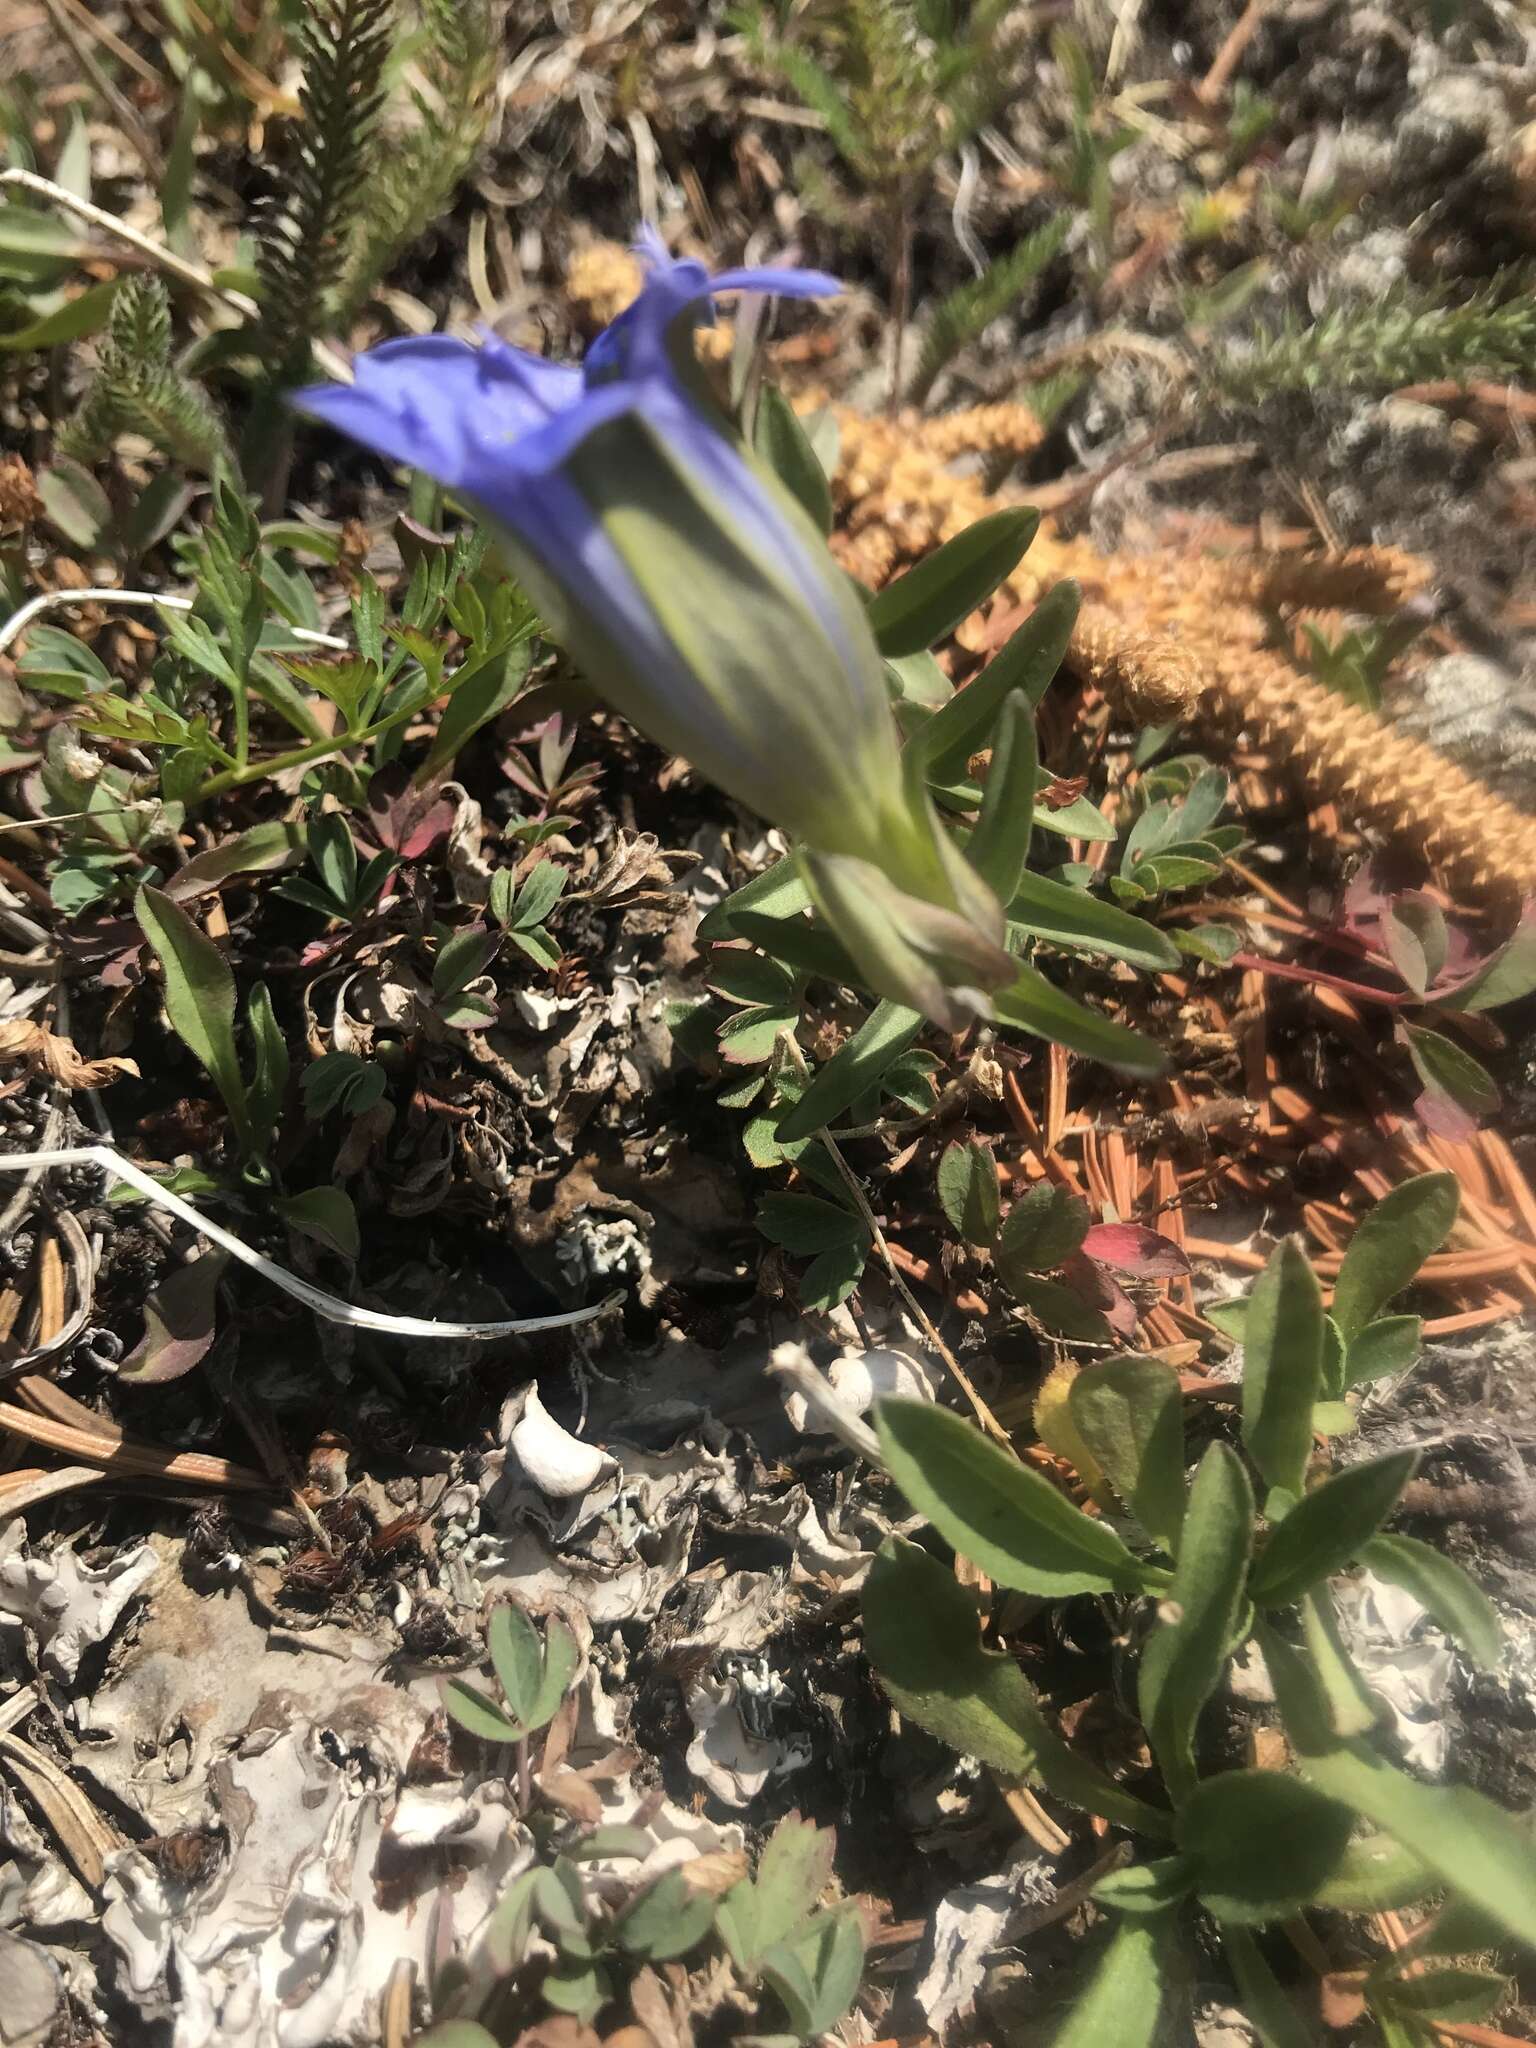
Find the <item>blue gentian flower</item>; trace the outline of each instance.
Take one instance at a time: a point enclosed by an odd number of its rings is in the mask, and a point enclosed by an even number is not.
[[[969,953],[988,956],[975,985],[1002,985],[1012,968],[999,946],[1002,917],[981,889],[984,933],[976,927],[977,888],[962,884],[926,800],[904,777],[883,666],[858,597],[803,510],[753,458],[715,403],[692,354],[692,328],[713,317],[712,298],[728,291],[806,298],[835,294],[837,281],[818,272],[766,267],[710,274],[697,262],[671,260],[654,234],[641,243],[650,268],[640,296],[594,341],[580,370],[559,366],[486,335],[478,346],[440,336],[389,342],[356,358],[354,384],[307,388],[293,402],[383,455],[420,469],[472,501],[500,540],[514,572],[593,688],[646,734],[826,859],[873,863],[890,887],[974,928]],[[891,944],[861,945],[828,899],[857,900],[857,889],[816,891],[882,994],[913,998],[911,979],[893,974]],[[949,1017],[955,1007],[937,970],[923,974],[921,1007]]]

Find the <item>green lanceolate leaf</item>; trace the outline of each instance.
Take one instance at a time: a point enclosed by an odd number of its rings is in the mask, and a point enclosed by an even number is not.
[[[1175,1937],[1172,1914],[1165,1916],[1128,1917],[1122,1921],[1074,2005],[1067,2023],[1052,2039],[1051,2048],[1132,2048],[1154,2048],[1161,2036],[1170,1947]]]
[[[1187,1797],[1195,1785],[1194,1740],[1199,1713],[1218,1686],[1234,1646],[1252,1540],[1254,1505],[1251,1487],[1241,1463],[1230,1449],[1218,1442],[1207,1449],[1195,1476],[1179,1542],[1178,1563],[1159,1625],[1144,1648],[1139,1679],[1140,1712],[1155,1754],[1177,1804]]]
[[[527,676],[531,649],[526,642],[478,656],[456,675],[432,745],[414,777],[416,787],[423,788],[444,772],[476,731],[498,715],[517,696]]]
[[[1402,1451],[1344,1469],[1302,1498],[1273,1531],[1255,1563],[1250,1582],[1250,1594],[1260,1605],[1271,1607],[1293,1604],[1310,1588],[1351,1562],[1384,1522],[1418,1464],[1418,1452]]]
[[[1497,1614],[1477,1584],[1452,1560],[1428,1544],[1397,1533],[1373,1536],[1359,1551],[1359,1561],[1381,1578],[1408,1591],[1427,1610],[1438,1626],[1454,1639],[1481,1670],[1498,1670],[1504,1659],[1504,1638]]]
[[[882,654],[892,658],[916,653],[944,639],[988,597],[1016,566],[1038,530],[1039,514],[1020,507],[988,515],[960,533],[875,596],[869,606],[869,621]]]
[[[1088,1364],[1074,1378],[1068,1396],[1072,1421],[1122,1503],[1144,1532],[1172,1556],[1177,1553],[1186,1506],[1182,1399],[1177,1372],[1152,1358],[1127,1355]]]
[[[495,1608],[487,1630],[487,1647],[510,1714],[515,1720],[526,1723],[537,1696],[543,1672],[544,1650],[536,1625],[526,1611],[507,1601]]]
[[[1034,793],[1038,776],[1038,760],[1033,709],[1020,692],[1005,700],[994,734],[992,756],[979,817],[965,848],[965,857],[1002,903],[1012,900],[1025,871],[1033,828]]]
[[[708,911],[699,924],[697,935],[700,940],[726,939],[736,935],[732,919],[738,910],[751,910],[766,918],[789,920],[801,916],[810,906],[809,892],[793,855],[789,855],[775,863]]]
[[[1510,1997],[1512,1987],[1508,1979],[1495,1973],[1468,1967],[1446,1966],[1411,1975],[1397,1975],[1379,1971],[1372,1974],[1367,1994],[1371,2001],[1403,2015],[1444,2022],[1477,2022],[1491,2015]]]
[[[1181,963],[1181,951],[1171,938],[1139,917],[1081,889],[1047,876],[1028,872],[1021,875],[1008,902],[1008,918],[1021,932],[1078,950],[1100,953],[1138,967],[1155,971],[1175,971]]]
[[[1305,1641],[1326,1699],[1332,1728],[1342,1739],[1368,1734],[1386,1717],[1383,1705],[1370,1690],[1349,1655],[1338,1625],[1336,1610],[1328,1586],[1319,1584],[1303,1597],[1301,1609]]]
[[[1225,1925],[1222,1930],[1222,1945],[1242,1998],[1244,2016],[1255,2031],[1260,2048],[1318,2048],[1318,2036],[1302,2021],[1274,1976],[1255,1938],[1241,1925]]]
[[[1349,1243],[1337,1280],[1331,1314],[1348,1348],[1390,1300],[1409,1284],[1424,1260],[1443,1243],[1454,1222],[1459,1204],[1459,1188],[1451,1173],[1435,1173],[1412,1178],[1396,1187],[1366,1215]]]
[[[774,385],[764,385],[759,395],[753,435],[756,452],[824,535],[831,532],[834,517],[829,479],[792,405]]]
[[[997,1265],[1003,1278],[1046,1272],[1059,1267],[1081,1247],[1092,1219],[1086,1202],[1053,1182],[1040,1182],[1013,1204],[1004,1223],[997,1251]]]
[[[1195,1865],[1195,1887],[1203,1903],[1220,1921],[1259,1925],[1297,1912],[1339,1867],[1354,1825],[1350,1810],[1302,1779],[1279,1771],[1251,1769],[1224,1772],[1195,1785],[1180,1811],[1176,1835],[1181,1852]]]
[[[1526,1825],[1471,1788],[1422,1784],[1379,1758],[1362,1741],[1342,1742],[1332,1733],[1317,1678],[1301,1654],[1265,1627],[1259,1635],[1286,1732],[1309,1780],[1395,1839],[1401,1847],[1420,1860],[1458,1900],[1484,1914],[1493,1925],[1527,1945],[1536,1948],[1536,1840]]]
[[[1138,1590],[1158,1577],[1140,1564],[1108,1525],[1082,1514],[1061,1492],[963,1419],[929,1403],[887,1399],[878,1405],[876,1421],[884,1462],[915,1510],[931,1521],[946,1541],[1001,1585],[1058,1598],[1077,1593]]]
[[[986,1650],[980,1643],[975,1599],[941,1566],[914,1545],[892,1537],[878,1552],[863,1594],[866,1649],[883,1685],[902,1714],[962,1754],[973,1756],[1016,1779],[1033,1779],[1073,1805],[1149,1836],[1167,1838],[1172,1818],[1129,1794],[1072,1749],[1048,1723],[1025,1676],[1013,1657]]]
[[[1068,580],[1053,587],[978,677],[951,697],[924,725],[910,744],[920,750],[929,779],[941,787],[957,781],[965,774],[967,761],[985,745],[1004,703],[1016,692],[1021,692],[1032,706],[1037,706],[1065,653],[1082,599],[1078,584]]]
[[[963,1242],[983,1247],[991,1244],[998,1230],[999,1194],[996,1165],[989,1147],[979,1139],[952,1142],[941,1157],[937,1177],[937,1190],[941,1206],[952,1228]]]
[[[883,1000],[853,1035],[816,1074],[801,1099],[779,1125],[779,1137],[787,1142],[814,1134],[832,1122],[880,1080],[881,1075],[913,1044],[924,1024],[919,1013]]]
[[[992,995],[993,1009],[999,1023],[1027,1032],[1138,1077],[1153,1078],[1166,1068],[1166,1056],[1146,1039],[1081,1004],[1051,983],[1039,970],[1021,961],[1016,964],[1014,982]]]
[[[164,1003],[171,1026],[207,1071],[222,1095],[243,1151],[252,1151],[252,1133],[246,1090],[235,1045],[234,1028],[236,993],[233,973],[219,949],[164,892],[145,885],[135,898],[135,914],[164,972]]]
[[[266,983],[256,983],[247,1000],[246,1020],[254,1052],[253,1070],[248,1095],[248,1107],[254,1147],[263,1155],[269,1150],[280,1118],[290,1071],[290,1063],[286,1041],[275,1017]]]
[[[1245,1318],[1242,1393],[1242,1428],[1245,1447],[1266,1484],[1301,1494],[1312,1447],[1312,1411],[1321,1393],[1324,1312],[1319,1284],[1297,1240],[1289,1239],[1276,1248],[1249,1301]]]

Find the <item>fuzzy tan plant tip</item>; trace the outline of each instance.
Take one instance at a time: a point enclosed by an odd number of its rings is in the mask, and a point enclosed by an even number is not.
[[[44,506],[31,469],[19,455],[0,456],[0,534],[17,534],[25,532],[43,516]]]
[[[592,240],[574,253],[566,275],[566,296],[585,327],[594,333],[610,324],[638,295],[644,279],[639,257],[623,245],[605,240]]]

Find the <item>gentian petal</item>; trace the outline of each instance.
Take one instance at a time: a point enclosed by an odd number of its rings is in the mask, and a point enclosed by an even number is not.
[[[489,442],[504,446],[578,402],[583,387],[580,372],[547,362],[497,341],[478,348],[456,339],[437,335],[389,342],[356,358],[354,384],[310,387],[292,394],[294,406],[350,435],[389,458],[426,470],[451,487],[465,487],[477,448]]]
[[[844,288],[840,281],[829,274],[811,270],[776,267],[756,267],[718,273],[708,282],[711,296],[727,292],[742,292],[801,299],[839,295]]]

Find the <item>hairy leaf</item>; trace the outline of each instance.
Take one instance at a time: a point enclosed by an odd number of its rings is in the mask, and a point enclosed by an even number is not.
[[[1408,1449],[1348,1467],[1303,1497],[1273,1531],[1253,1567],[1249,1592],[1259,1604],[1269,1607],[1293,1604],[1312,1587],[1353,1560],[1386,1519],[1418,1465],[1418,1453]]]
[[[996,1164],[989,1146],[975,1138],[949,1144],[940,1160],[937,1177],[939,1201],[952,1228],[964,1242],[978,1246],[990,1246],[998,1230],[999,1194]]]
[[[1086,1365],[1073,1381],[1068,1395],[1072,1421],[1122,1503],[1145,1532],[1171,1555],[1177,1554],[1185,1511],[1184,1444],[1181,1394],[1177,1372],[1154,1358],[1127,1355]]]
[[[914,1508],[932,1522],[948,1542],[1000,1584],[1057,1598],[1080,1592],[1140,1589],[1149,1576],[1110,1527],[1081,1513],[1055,1486],[985,1437],[977,1427],[929,1403],[887,1399],[878,1404],[876,1422],[885,1464]]]
[[[1454,1223],[1459,1205],[1459,1189],[1454,1175],[1445,1172],[1422,1175],[1402,1183],[1373,1207],[1356,1230],[1345,1253],[1336,1284],[1331,1312],[1347,1348],[1396,1294],[1410,1283],[1423,1261],[1442,1244]]]
[[[1149,1836],[1170,1835],[1171,1817],[1135,1798],[1070,1747],[1048,1722],[1015,1659],[982,1648],[974,1599],[946,1570],[913,1544],[891,1537],[878,1552],[863,1593],[866,1649],[884,1687],[904,1715],[961,1753],[974,1756],[1014,1778],[1035,1780],[1068,1802]]]
[[[1312,1447],[1313,1409],[1321,1393],[1324,1312],[1319,1284],[1297,1240],[1292,1237],[1276,1248],[1250,1297],[1245,1318],[1242,1393],[1242,1424],[1245,1447],[1266,1484],[1301,1494]]]
[[[1247,1769],[1220,1773],[1194,1786],[1180,1811],[1176,1836],[1181,1850],[1195,1865],[1195,1886],[1204,1904],[1221,1921],[1255,1925],[1287,1916],[1308,1902],[1317,1888],[1333,1876],[1341,1864],[1354,1825],[1351,1810],[1299,1778],[1280,1771]]]
[[[1199,1713],[1218,1686],[1234,1646],[1252,1540],[1254,1506],[1250,1484],[1239,1460],[1227,1446],[1216,1442],[1207,1449],[1197,1470],[1180,1534],[1177,1566],[1158,1627],[1143,1650],[1139,1681],[1140,1711],[1153,1748],[1176,1802],[1188,1797],[1196,1778],[1194,1743]]]
[[[1359,1549],[1359,1560],[1379,1577],[1412,1593],[1444,1632],[1453,1638],[1482,1671],[1495,1671],[1502,1665],[1506,1646],[1497,1614],[1477,1584],[1451,1559],[1429,1545],[1401,1534],[1378,1534]]]

